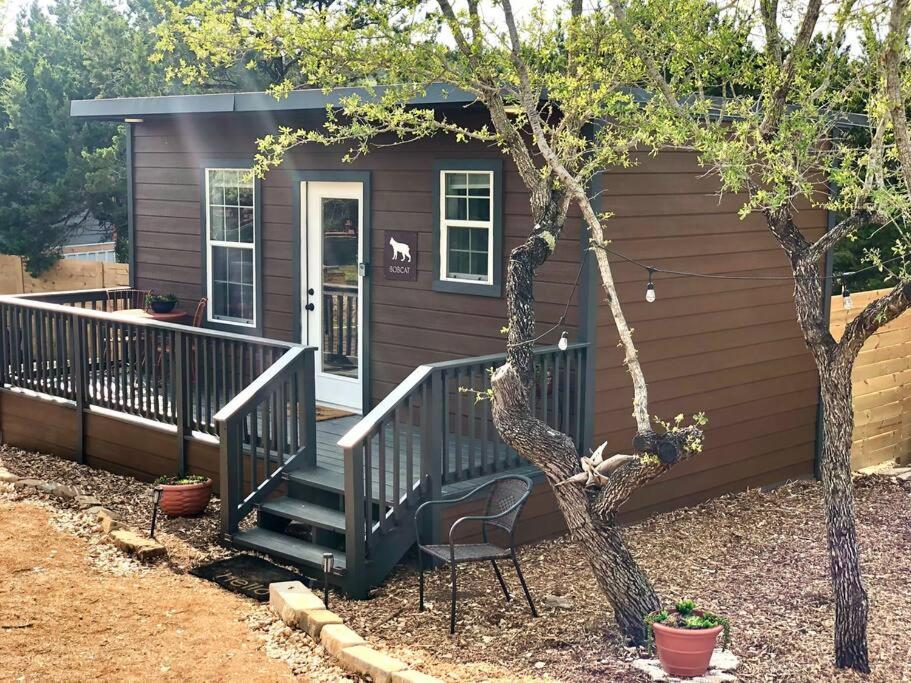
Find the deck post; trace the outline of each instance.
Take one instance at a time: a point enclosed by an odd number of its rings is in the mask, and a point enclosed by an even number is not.
[[[447,404],[446,398],[447,384],[442,370],[437,369],[432,373],[429,412],[430,422],[429,443],[427,448],[422,448],[421,456],[424,461],[423,469],[428,475],[428,486],[426,500],[439,500],[442,496],[442,466],[445,449],[448,447],[446,435],[446,417],[445,412]],[[424,544],[438,544],[442,536],[442,513],[441,506],[431,506],[425,517],[424,528],[420,531]]]
[[[70,316],[70,327],[72,356],[71,365],[73,388],[76,412],[76,447],[77,462],[85,464],[85,406],[87,394],[85,379],[84,349],[85,345],[86,325],[78,316]]]
[[[177,330],[174,334],[173,364],[174,370],[174,410],[176,426],[176,462],[178,475],[183,476],[186,472],[186,429],[188,421],[186,413],[185,356],[184,334]]]
[[[369,585],[369,580],[366,574],[366,558],[365,553],[368,531],[365,526],[365,504],[369,504],[369,498],[365,498],[364,485],[364,465],[363,444],[344,449],[344,497],[345,503],[346,569],[349,594],[353,597],[366,598]]]
[[[298,375],[303,406],[304,445],[305,449],[304,460],[304,467],[317,467],[316,413],[315,402],[315,349],[306,349],[303,356],[303,372]]]
[[[0,388],[4,387],[7,380],[7,374],[8,362],[11,361],[12,352],[7,356],[6,346],[8,342],[12,347],[12,330],[7,328],[7,307],[0,303]]]
[[[237,511],[238,500],[236,494],[239,488],[238,484],[241,477],[242,422],[235,422],[231,420],[219,420],[217,424],[217,431],[219,435],[219,494],[221,502],[220,513],[221,530],[224,536],[228,537],[237,531],[238,526]]]

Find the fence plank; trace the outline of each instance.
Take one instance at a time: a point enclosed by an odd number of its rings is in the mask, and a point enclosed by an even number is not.
[[[852,466],[858,469],[891,459],[901,463],[911,462],[911,400],[911,355],[911,316],[901,316],[884,326],[868,339],[856,360],[852,375],[854,414],[854,428],[852,450]],[[852,293],[853,308],[849,311],[844,310],[841,294],[833,296],[831,304],[830,331],[838,340],[846,326],[869,303],[888,293],[889,288],[864,292]]]

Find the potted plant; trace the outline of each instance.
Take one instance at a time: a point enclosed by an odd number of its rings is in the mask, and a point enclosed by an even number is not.
[[[662,609],[648,615],[645,619],[648,631],[650,653],[653,645],[657,648],[658,656],[663,670],[670,675],[692,677],[703,675],[708,668],[718,635],[723,632],[723,648],[727,650],[729,643],[730,627],[727,619],[705,610],[697,609],[693,600],[679,600],[672,611]]]
[[[150,293],[146,298],[146,306],[156,313],[169,313],[175,308],[178,302],[178,298],[173,293],[165,295],[155,295]]]
[[[162,476],[155,481],[156,489],[160,491],[159,508],[165,515],[186,517],[199,515],[204,511],[210,499],[212,491],[212,479],[199,475],[186,475],[184,476]]]

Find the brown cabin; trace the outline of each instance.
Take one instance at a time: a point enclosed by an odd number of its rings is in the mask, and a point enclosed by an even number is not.
[[[498,440],[487,406],[458,391],[459,387],[484,388],[504,346],[503,270],[509,251],[523,240],[531,226],[528,196],[511,162],[494,148],[440,136],[376,149],[348,164],[342,148],[298,146],[263,181],[248,179],[258,139],[282,126],[316,127],[338,92],[300,91],[279,102],[262,93],[74,101],[72,116],[127,123],[132,290],[7,298],[0,303],[6,334],[0,414],[4,440],[146,478],[185,469],[208,473],[220,484],[226,537],[317,570],[322,549],[345,549],[337,582],[355,595],[379,581],[414,541],[411,518],[417,503],[438,495],[454,496],[505,470],[537,474]],[[657,275],[655,303],[645,302],[646,271],[634,264],[614,258],[615,273],[649,383],[652,412],[662,417],[704,411],[709,417],[706,451],[641,491],[624,509],[630,519],[734,491],[814,475],[818,400],[815,372],[795,320],[789,280],[729,280]],[[723,196],[691,152],[667,150],[625,169],[604,169],[598,207],[613,214],[608,231],[615,250],[641,262],[678,271],[743,275],[790,275],[789,265],[759,216],[738,219],[741,196]],[[541,418],[573,435],[581,455],[605,440],[622,452],[634,432],[630,385],[581,222],[574,215],[536,283],[538,329],[555,328],[538,348],[538,382],[532,398]],[[207,301],[199,328],[125,316],[138,292],[174,293],[186,309]],[[558,533],[565,527],[540,473],[519,528],[524,541]],[[468,95],[431,89],[417,105],[439,108],[450,116],[481,120]],[[812,235],[827,229],[827,212],[803,206],[800,227]],[[312,545],[281,534],[288,520],[313,525]],[[259,528],[238,533],[239,519],[257,511]],[[428,522],[428,533],[446,536],[449,517]],[[565,352],[554,346],[564,330],[571,343]],[[54,353],[73,361],[53,363]]]

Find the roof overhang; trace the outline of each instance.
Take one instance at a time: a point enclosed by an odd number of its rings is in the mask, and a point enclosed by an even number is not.
[[[267,92],[257,92],[226,94],[206,94],[84,100],[72,100],[70,116],[77,118],[114,121],[119,120],[174,115],[232,113],[237,112],[270,112],[324,110],[328,107],[339,106],[343,99],[352,95],[358,95],[369,100],[380,96],[386,87],[378,86],[374,88],[351,87],[334,89],[327,92],[321,89],[293,90],[286,98],[278,99]],[[476,97],[471,93],[443,84],[432,84],[420,96],[412,98],[408,103],[417,106],[466,106],[476,101]]]
[[[71,105],[71,117],[87,119],[117,121],[141,120],[146,117],[201,114],[269,112],[322,111],[329,107],[339,107],[342,100],[355,94],[368,101],[382,96],[383,92],[393,86],[376,86],[372,88],[360,87],[335,88],[328,91],[321,89],[294,90],[286,97],[279,99],[266,92],[228,93],[83,100],[72,100]],[[477,97],[471,93],[444,83],[435,83],[426,87],[424,93],[409,100],[409,105],[435,108],[464,107],[477,101]],[[836,113],[835,128],[864,127],[869,123],[864,114]],[[738,118],[727,113],[724,98],[711,96],[707,98],[712,105],[710,117],[731,120]],[[645,103],[656,95],[641,88],[624,88],[636,102]]]

